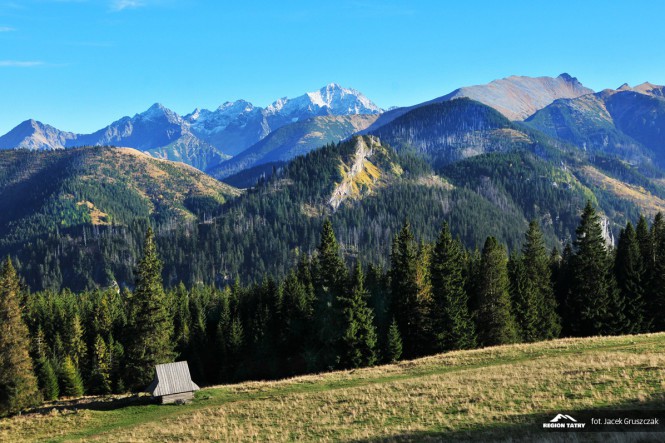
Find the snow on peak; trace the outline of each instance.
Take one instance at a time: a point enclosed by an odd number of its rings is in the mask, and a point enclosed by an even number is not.
[[[280,114],[288,117],[299,114],[303,116],[324,115],[377,114],[382,112],[382,110],[361,93],[355,89],[345,88],[336,83],[331,83],[316,91],[309,92],[301,96],[291,99],[283,98],[276,101],[265,110],[268,115]]]
[[[177,123],[179,124],[182,120],[180,116],[173,111],[167,108],[159,103],[154,103],[149,109],[142,113],[135,115],[134,119],[148,120],[152,120],[165,119],[171,123]]]
[[[266,107],[265,111],[269,114],[277,114],[283,109],[285,105],[289,100],[287,97],[282,97],[274,102],[270,105]]]
[[[255,108],[250,102],[240,99],[232,102],[227,101],[221,105],[217,108],[216,112],[229,113],[237,114],[242,113],[250,112]]]
[[[203,110],[202,109],[197,107],[193,112],[185,116],[185,119],[190,121],[194,121],[200,118]]]

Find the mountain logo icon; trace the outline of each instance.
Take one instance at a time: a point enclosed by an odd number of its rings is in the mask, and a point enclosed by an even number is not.
[[[552,423],[558,423],[562,421],[567,421],[575,423],[578,421],[572,417],[573,416],[562,414],[557,414],[554,418],[549,421]]]

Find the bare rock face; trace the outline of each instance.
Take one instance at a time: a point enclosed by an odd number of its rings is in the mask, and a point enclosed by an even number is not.
[[[381,114],[375,123],[368,128],[367,132],[372,132],[396,119],[410,111],[428,105],[444,102],[463,97],[474,100],[493,108],[510,120],[521,121],[525,119],[559,99],[570,99],[593,93],[593,90],[585,87],[574,77],[564,73],[556,77],[537,77],[515,76],[499,79],[483,85],[468,86],[459,88],[445,95],[426,102],[411,106],[391,109]]]
[[[363,182],[374,182],[378,180],[381,174],[379,170],[371,163],[370,159],[374,153],[374,149],[380,147],[380,141],[377,137],[371,136],[366,137],[356,137],[355,154],[350,164],[341,164],[343,175],[342,181],[336,186],[328,203],[335,211],[345,200],[360,197],[361,190],[359,184]]]
[[[510,120],[523,120],[558,99],[565,98],[574,98],[595,92],[583,86],[576,78],[564,73],[555,78],[549,77],[535,77],[516,76],[495,80],[485,85],[479,85],[460,88],[441,98],[447,100],[459,97],[467,97],[485,104],[499,111]]]
[[[610,222],[608,218],[602,215],[601,221],[601,225],[604,239],[607,247],[612,249],[615,245],[615,239],[612,233]]]

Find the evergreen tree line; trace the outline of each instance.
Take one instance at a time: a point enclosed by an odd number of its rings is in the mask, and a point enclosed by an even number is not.
[[[346,265],[331,222],[324,221],[317,250],[310,256],[302,253],[296,266],[280,281],[267,277],[260,283],[244,286],[237,282],[222,288],[207,285],[163,287],[161,263],[152,230],[147,232],[134,290],[103,289],[76,293],[67,290],[27,293],[9,259],[4,262],[0,279],[0,406],[2,413],[13,413],[46,399],[142,390],[152,380],[155,364],[187,359],[195,382],[205,384],[276,378],[309,372],[360,367],[453,350],[550,339],[558,337],[636,333],[665,330],[662,313],[665,302],[665,219],[659,213],[650,225],[642,216],[634,229],[630,222],[621,232],[616,249],[607,246],[598,214],[589,202],[582,214],[575,241],[559,251],[548,252],[538,222],[530,222],[522,250],[508,255],[506,247],[490,236],[481,250],[467,250],[445,223],[434,243],[417,242],[408,221],[393,239],[389,267]]]

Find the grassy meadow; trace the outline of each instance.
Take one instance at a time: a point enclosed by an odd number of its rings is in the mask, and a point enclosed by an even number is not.
[[[606,408],[641,409],[665,409],[665,333],[634,336],[569,339],[455,352],[380,367],[305,376],[279,381],[253,382],[202,389],[192,404],[178,406],[147,404],[147,399],[133,398],[116,399],[88,398],[81,402],[59,402],[38,411],[0,420],[0,441],[84,441],[117,442],[166,441],[438,441],[463,440],[478,441],[499,440],[522,441],[658,441],[663,434],[594,434],[544,433],[538,428],[543,421],[560,412],[574,415],[575,411]]]

